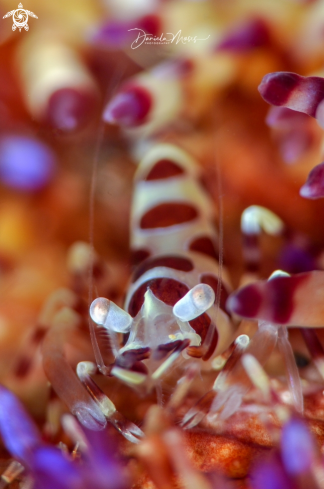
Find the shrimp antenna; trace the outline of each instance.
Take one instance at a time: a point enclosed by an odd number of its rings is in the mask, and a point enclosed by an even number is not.
[[[218,225],[218,243],[219,255],[218,260],[219,264],[218,275],[218,285],[215,304],[217,309],[217,315],[219,310],[221,297],[222,279],[223,266],[224,244],[223,242],[224,238],[223,213],[223,204],[222,187],[221,170],[219,160],[219,153],[216,145],[215,156],[215,161],[217,181],[218,207],[219,220]]]
[[[89,197],[89,242],[92,252],[90,261],[88,283],[89,283],[88,302],[88,309],[93,301],[94,285],[93,279],[94,259],[94,221],[95,199],[95,195],[97,183],[97,178],[100,154],[104,136],[104,121],[101,113],[93,156],[90,188]],[[106,368],[99,346],[96,335],[94,323],[89,314],[89,326],[90,336],[95,358],[99,371],[104,372]],[[116,70],[116,74],[111,81],[106,91],[104,107],[110,96],[117,88],[123,76],[125,70],[122,68]]]

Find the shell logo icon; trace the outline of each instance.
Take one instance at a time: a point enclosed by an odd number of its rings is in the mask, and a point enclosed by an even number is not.
[[[23,9],[23,5],[19,2],[18,9],[7,12],[3,17],[3,18],[7,18],[11,16],[12,16],[13,20],[12,30],[14,31],[18,28],[20,33],[22,28],[23,28],[27,31],[29,30],[28,21],[28,16],[38,19],[38,17],[32,12],[28,10]]]

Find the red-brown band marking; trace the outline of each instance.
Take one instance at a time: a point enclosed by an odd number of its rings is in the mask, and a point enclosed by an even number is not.
[[[206,361],[211,357],[215,350],[217,346],[218,340],[218,333],[217,329],[213,323],[211,323],[209,327],[213,329],[212,330],[210,334],[212,334],[211,341],[206,345],[204,341],[199,347],[195,346],[190,346],[187,350],[188,355],[194,358],[202,358],[202,360]]]
[[[148,259],[139,266],[136,270],[133,277],[133,282],[134,282],[147,271],[153,268],[158,267],[167,267],[173,269],[182,271],[189,272],[193,270],[193,265],[191,261],[187,258],[179,256],[163,256],[160,257]]]
[[[169,278],[155,278],[144,283],[136,290],[132,297],[128,307],[128,311],[131,316],[135,317],[144,303],[144,295],[149,288],[157,298],[170,306],[174,306],[190,289],[184,284],[176,280]]]
[[[294,73],[288,72],[277,72],[268,74],[264,77],[259,87],[259,91],[264,100],[273,105],[278,106],[286,106],[294,110],[299,110],[315,118],[317,108],[319,104],[324,98],[324,79],[320,77],[304,77]]]
[[[274,313],[273,318],[274,322],[281,324],[282,323],[286,323],[292,315],[294,307],[294,302],[293,300],[295,291],[303,280],[303,277],[294,276],[292,277],[279,277],[276,279],[271,280],[267,283]]]
[[[150,251],[143,248],[135,250],[134,249],[131,253],[131,262],[133,266],[137,266],[146,259],[150,256]]]
[[[210,317],[205,313],[197,318],[189,322],[191,326],[201,338],[201,345],[198,347],[189,347],[187,351],[189,356],[197,358],[201,358],[205,361],[209,359],[215,350],[218,342],[218,334],[217,329],[211,321]],[[206,343],[207,337],[211,338]]]
[[[211,323],[211,320],[209,316],[205,313],[204,313],[191,321],[189,321],[189,323],[196,333],[200,335],[202,344],[203,344],[204,341]]]
[[[159,345],[153,354],[153,358],[156,360],[160,360],[164,358],[171,352],[175,350],[182,344],[182,340],[178,340],[160,345]]]
[[[129,104],[129,113],[131,114],[133,121],[133,125],[139,125],[143,123],[147,120],[153,104],[152,94],[144,87],[135,84],[133,85],[128,85],[123,92],[123,93],[132,95],[132,104]]]
[[[184,170],[178,165],[172,161],[168,159],[162,159],[157,162],[151,169],[145,179],[147,181],[166,179],[174,177],[183,174]]]
[[[198,213],[195,207],[187,203],[169,202],[165,203],[159,204],[146,212],[142,217],[140,223],[141,229],[147,229],[164,228],[191,221],[197,218]]]
[[[229,302],[235,304],[233,312],[244,317],[262,319],[272,321],[278,324],[284,324],[288,322],[294,311],[294,295],[296,290],[304,280],[310,275],[306,273],[290,277],[278,277],[266,282],[261,282],[249,285],[243,288],[234,294],[232,298],[230,297]]]
[[[313,168],[309,174],[306,182],[303,186],[300,192],[300,195],[306,198],[316,199],[324,197],[324,163],[321,163]]]
[[[190,245],[189,249],[193,251],[199,252],[218,260],[218,256],[213,242],[210,237],[206,236],[202,236],[193,240],[190,244]]]
[[[131,350],[127,350],[117,357],[116,361],[116,365],[117,365],[123,368],[130,368],[136,363],[146,359],[149,358],[150,354],[150,350],[149,346],[144,348],[140,348]]]

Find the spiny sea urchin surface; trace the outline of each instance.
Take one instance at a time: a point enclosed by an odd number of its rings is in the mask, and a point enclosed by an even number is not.
[[[0,488],[41,489],[232,489],[318,489],[324,487],[324,237],[323,233],[324,207],[323,133],[324,121],[324,2],[288,0],[177,1],[165,0],[30,1],[23,5],[3,0],[0,6],[0,419]]]

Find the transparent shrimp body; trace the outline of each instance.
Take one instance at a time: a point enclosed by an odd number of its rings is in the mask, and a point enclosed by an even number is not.
[[[130,332],[126,344],[117,353],[114,366],[111,371],[112,374],[129,384],[142,384],[145,380],[159,379],[178,358],[183,350],[190,346],[197,347],[201,346],[201,337],[189,323],[213,307],[215,296],[213,289],[208,284],[198,284],[186,293],[173,307],[158,299],[149,287],[145,293],[143,304],[134,319],[122,309],[103,298],[98,298],[92,303],[90,311],[92,319],[106,329],[110,335],[119,332],[125,333]]]
[[[120,350],[120,354],[132,349],[139,348],[148,347],[152,349],[156,349],[162,345],[168,344],[175,341],[188,339],[192,345],[199,346],[201,341],[200,337],[190,325],[188,321],[181,321],[173,312],[173,308],[155,297],[149,288],[145,294],[143,306],[137,315],[133,320],[128,340],[125,346]],[[212,305],[213,300],[207,305],[206,310]]]
[[[231,286],[225,270],[218,264],[217,237],[213,224],[214,214],[214,203],[200,182],[199,166],[191,156],[181,149],[171,144],[156,144],[151,147],[141,161],[136,172],[131,218],[131,248],[136,266],[128,288],[123,309],[107,299],[99,297],[90,306],[90,316],[97,327],[107,332],[115,359],[112,365],[105,365],[93,329],[91,333],[97,365],[101,374],[114,376],[125,383],[146,392],[160,383],[164,376],[176,362],[208,361],[225,351],[234,339],[235,325],[225,307],[227,297],[231,291]],[[105,394],[97,387],[91,376],[96,372],[96,365],[83,361],[77,371],[80,380],[86,387],[91,396],[105,413],[106,418],[129,439],[136,442],[142,435],[137,427],[121,417]]]
[[[137,263],[127,291],[124,310],[102,298],[96,299],[90,310],[93,321],[108,331],[115,356],[115,366],[109,371],[127,383],[141,383],[154,375],[156,369],[170,364],[169,356],[175,359],[181,356],[207,360],[223,352],[233,340],[234,326],[224,306],[231,287],[226,271],[217,264],[217,234],[213,226],[214,212],[214,203],[200,182],[199,165],[191,156],[177,146],[163,143],[154,145],[146,152],[136,171],[131,217],[131,249]],[[126,343],[121,345],[118,333],[129,334]],[[104,320],[100,315],[100,308],[104,309]],[[133,371],[140,371],[137,378]]]

